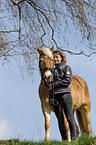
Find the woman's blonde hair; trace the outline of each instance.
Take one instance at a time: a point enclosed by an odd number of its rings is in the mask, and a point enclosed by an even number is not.
[[[61,57],[63,62],[66,63],[66,61],[67,63],[66,56],[62,51],[58,50],[55,50],[54,49],[53,54],[56,53],[60,54]]]

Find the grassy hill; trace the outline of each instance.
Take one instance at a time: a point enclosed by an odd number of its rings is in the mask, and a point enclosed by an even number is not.
[[[7,141],[1,140],[0,141],[0,145],[96,145],[96,136],[94,137],[93,138],[86,135],[81,136],[80,138],[70,142],[61,141],[63,142],[57,141],[51,141],[45,142],[47,141],[42,142],[38,142],[28,141],[20,141],[19,139],[5,140]]]

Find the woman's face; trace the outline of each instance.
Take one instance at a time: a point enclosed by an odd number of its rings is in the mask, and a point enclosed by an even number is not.
[[[62,59],[62,58],[59,53],[54,53],[53,55],[54,59],[54,63],[57,64],[61,63]]]

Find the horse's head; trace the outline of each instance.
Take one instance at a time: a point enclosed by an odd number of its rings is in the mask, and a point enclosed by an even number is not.
[[[37,52],[38,51],[40,56],[39,59],[39,66],[41,74],[41,76],[43,80],[45,83],[46,84],[50,83],[52,81],[53,77],[53,69],[54,65],[53,60],[53,56],[52,52],[54,48],[53,46],[51,49],[47,48],[41,48],[41,50],[38,46],[37,48]]]

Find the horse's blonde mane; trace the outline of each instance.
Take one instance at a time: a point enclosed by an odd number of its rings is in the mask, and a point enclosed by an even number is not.
[[[52,51],[48,48],[43,47],[42,49],[41,47],[41,49],[45,56],[46,56],[52,59],[53,57]]]

